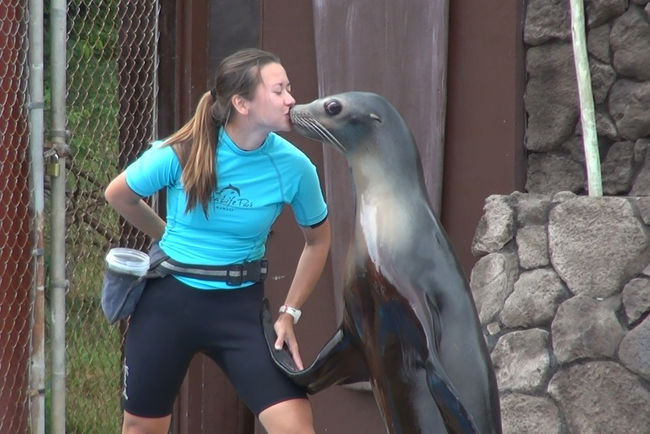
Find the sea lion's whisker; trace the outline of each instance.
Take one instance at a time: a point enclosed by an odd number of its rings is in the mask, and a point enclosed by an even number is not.
[[[314,119],[310,119],[310,126],[312,126],[313,130],[317,132],[322,138],[334,144],[343,149],[342,145],[331,132],[324,127],[321,123]]]
[[[296,123],[301,126],[307,130],[312,132],[313,133],[317,136],[323,139],[326,139],[323,134],[321,130],[318,129],[315,125],[308,121],[304,119],[298,119]]]
[[[337,146],[341,146],[340,142],[319,122],[316,119],[299,115],[292,113],[292,121],[296,124],[314,133],[318,136],[325,140],[337,145]]]
[[[329,139],[324,133],[324,128],[318,125],[314,119],[301,117],[296,117],[293,121],[300,126],[314,133],[318,136],[325,140]]]

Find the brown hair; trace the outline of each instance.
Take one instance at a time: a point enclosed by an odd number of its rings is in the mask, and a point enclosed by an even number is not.
[[[260,69],[270,63],[281,63],[276,55],[259,49],[249,48],[234,53],[224,59],[216,70],[214,87],[203,95],[197,105],[194,116],[184,125],[165,140],[165,144],[172,147],[179,159],[182,170],[181,178],[187,198],[186,213],[200,203],[206,216],[208,212],[208,202],[217,185],[216,160],[216,134],[219,128],[229,121],[232,110],[231,98],[237,94],[250,101],[253,97],[256,87],[261,82]]]

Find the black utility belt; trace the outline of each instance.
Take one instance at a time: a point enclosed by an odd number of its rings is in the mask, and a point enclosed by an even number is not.
[[[246,282],[258,282],[266,279],[268,271],[268,262],[266,258],[258,260],[221,266],[201,265],[197,265],[182,263],[171,258],[159,247],[158,242],[154,242],[151,247],[149,252],[150,260],[150,267],[147,277],[163,277],[169,274],[186,277],[207,280],[224,282],[230,286],[239,286]]]
[[[194,265],[181,263],[170,258],[166,258],[158,264],[155,271],[163,270],[169,274],[180,276],[207,280],[224,282],[231,286],[238,286],[245,282],[258,282],[266,279],[268,271],[268,260],[264,258],[259,260],[221,266],[199,265]]]
[[[153,242],[149,252],[149,269],[145,275],[137,276],[109,269],[105,272],[101,290],[101,305],[107,319],[110,323],[126,318],[134,312],[142,294],[147,280],[165,277],[170,274],[200,279],[223,282],[231,286],[239,286],[245,282],[259,282],[265,280],[268,272],[268,261],[264,258],[259,260],[224,266],[192,265],[181,263],[172,259],[159,247],[158,242]]]

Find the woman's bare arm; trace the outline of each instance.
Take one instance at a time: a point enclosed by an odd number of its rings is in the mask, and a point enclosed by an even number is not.
[[[159,240],[162,236],[166,224],[144,200],[129,188],[126,182],[125,173],[123,172],[112,180],[105,190],[105,197],[108,203],[124,218],[131,224],[155,240]]]
[[[330,247],[330,222],[326,220],[315,228],[301,227],[305,238],[305,244],[297,266],[295,274],[285,300],[286,305],[299,309],[304,303],[313,290],[322,272],[327,259]],[[287,344],[296,364],[299,369],[303,369],[303,365],[300,357],[293,327],[293,316],[282,312],[274,325],[278,337],[274,347],[282,348],[283,342]]]

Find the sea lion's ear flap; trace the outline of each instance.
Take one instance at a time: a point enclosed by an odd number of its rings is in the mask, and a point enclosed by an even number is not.
[[[374,113],[370,113],[370,118],[380,123],[382,123],[382,120],[380,116]]]

